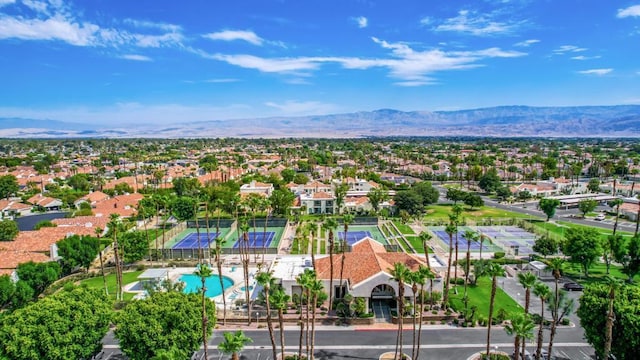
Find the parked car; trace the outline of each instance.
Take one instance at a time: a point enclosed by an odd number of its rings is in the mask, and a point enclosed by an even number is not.
[[[605,215],[601,213],[602,214],[598,214],[594,219],[594,220],[599,221],[605,220]]]
[[[568,291],[581,291],[583,290],[583,286],[577,283],[573,282],[569,282],[564,284],[564,289]]]

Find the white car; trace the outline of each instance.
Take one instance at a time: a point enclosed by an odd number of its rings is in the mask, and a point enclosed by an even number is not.
[[[601,213],[602,214],[598,214],[594,219],[594,220],[599,221],[605,220],[605,215]]]

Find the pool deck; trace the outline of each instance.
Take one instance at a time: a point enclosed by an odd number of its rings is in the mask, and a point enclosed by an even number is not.
[[[226,300],[228,309],[232,308],[235,300],[244,298],[244,290],[241,288],[245,286],[242,268],[241,266],[223,266],[221,275],[229,278],[233,281],[233,285],[227,288],[225,291]],[[193,274],[196,269],[192,267],[187,268],[163,268],[168,272],[167,277],[173,282],[178,282],[181,275],[188,274]],[[135,282],[128,284],[124,287],[124,291],[137,294],[134,298],[139,299],[144,298],[145,292],[140,285],[140,281],[135,281]],[[255,289],[256,281],[254,276],[257,270],[257,267],[249,267],[249,285]],[[218,295],[210,299],[215,302],[217,307],[223,307],[222,295]],[[213,274],[218,275],[216,267],[212,267]]]

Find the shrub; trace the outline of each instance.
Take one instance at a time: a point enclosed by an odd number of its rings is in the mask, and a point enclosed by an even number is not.
[[[566,326],[570,324],[570,320],[568,318],[564,318],[561,320],[561,324]]]
[[[494,254],[494,258],[496,259],[500,259],[505,257],[505,252],[495,252]]]

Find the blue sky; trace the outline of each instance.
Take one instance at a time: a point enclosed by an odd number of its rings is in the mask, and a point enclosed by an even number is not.
[[[542,106],[640,104],[640,0],[626,1],[578,0],[502,0],[450,1],[398,0],[394,1],[342,0],[171,1],[167,0],[0,0],[0,117],[19,117],[108,124],[167,123],[252,117],[322,114],[392,108],[402,110],[449,110],[502,105],[525,105]]]

